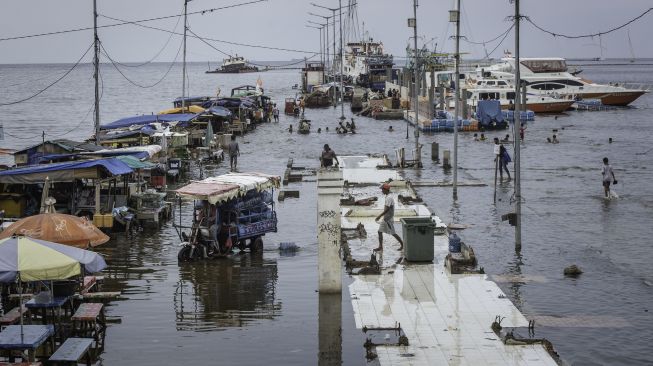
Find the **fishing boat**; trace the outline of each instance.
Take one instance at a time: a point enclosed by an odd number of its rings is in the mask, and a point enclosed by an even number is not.
[[[369,88],[374,91],[385,91],[385,82],[390,80],[394,63],[392,55],[385,53],[382,42],[375,41],[371,38],[358,42],[351,42],[346,44],[346,52],[344,68],[345,77],[351,80],[356,84],[363,87]]]
[[[551,93],[555,93],[561,96],[585,99],[599,99],[603,105],[626,106],[649,91],[642,88],[629,88],[618,83],[611,83],[607,85],[594,83],[588,80],[573,75],[569,72],[565,58],[521,58],[520,65],[520,78],[528,83],[527,91],[532,94],[537,95]],[[514,57],[504,57],[501,62],[487,67],[477,69],[477,74],[484,78],[491,78],[509,80],[514,79],[515,61]]]
[[[299,122],[298,133],[301,134],[309,134],[311,125],[310,124],[310,120],[306,119],[302,116],[301,120]]]
[[[207,70],[206,73],[242,73],[257,72],[260,70],[258,68],[252,65],[249,65],[247,61],[241,56],[236,55],[230,57],[223,60],[223,64],[220,69],[211,70]]]

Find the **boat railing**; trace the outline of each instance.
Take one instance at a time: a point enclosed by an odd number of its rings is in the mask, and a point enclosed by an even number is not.
[[[626,82],[618,82],[616,83],[612,83],[613,86],[618,86],[631,90],[643,90],[649,92],[653,89],[653,84],[640,83]]]

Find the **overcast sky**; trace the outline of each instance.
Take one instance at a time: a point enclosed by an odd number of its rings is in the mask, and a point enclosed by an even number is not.
[[[189,28],[199,36],[235,42],[313,52],[319,51],[319,31],[306,27],[308,19],[321,23],[322,19],[308,15],[308,11],[329,15],[328,11],[311,6],[310,1],[330,7],[338,7],[338,0],[269,0],[264,2],[189,17]],[[542,27],[564,34],[583,34],[604,31],[624,23],[645,11],[653,4],[651,0],[522,0],[522,13]],[[522,27],[522,56],[540,56],[630,58],[629,32],[635,57],[653,57],[653,43],[649,38],[653,32],[653,11],[624,29],[592,39],[567,40],[545,34],[526,22]],[[0,15],[0,38],[4,38],[93,26],[92,0],[3,0]],[[182,39],[174,35],[168,43],[169,33],[130,25],[99,29],[99,35],[105,48],[114,60],[125,62],[149,61],[166,45],[155,61],[172,62]],[[92,30],[26,39],[0,41],[0,63],[28,63],[75,62],[92,42]],[[382,41],[390,53],[402,57],[412,30],[407,27],[406,19],[412,16],[412,0],[358,0],[358,22],[374,39]],[[507,30],[510,25],[506,18],[515,11],[508,0],[462,0],[462,35],[475,42],[490,40]],[[443,51],[453,52],[453,26],[448,21],[448,11],[454,7],[455,0],[420,0],[418,11],[418,33],[421,42],[436,42]],[[183,0],[98,0],[98,11],[101,15],[126,20],[137,20],[182,13]],[[280,51],[210,42],[217,48],[229,53],[237,53],[253,60],[286,60],[305,57],[307,53]],[[188,43],[188,61],[220,61],[225,56],[198,40],[190,39]],[[246,0],[194,0],[189,3],[189,12],[235,4]],[[512,31],[500,46],[497,41],[486,44],[486,52],[497,49],[491,56],[500,58],[504,50],[514,50],[514,39]],[[461,42],[461,52],[469,53],[463,57],[478,58],[485,56],[484,46]],[[167,30],[174,30],[178,17],[142,24]],[[114,24],[114,20],[99,16],[99,25]],[[181,23],[177,27],[178,33],[183,30]]]

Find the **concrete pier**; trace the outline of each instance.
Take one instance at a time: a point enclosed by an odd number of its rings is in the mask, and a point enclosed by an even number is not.
[[[341,292],[327,293],[320,292],[319,297],[319,302],[318,325],[319,323],[318,336],[319,349],[317,366],[342,366],[342,332],[341,328],[342,320],[342,296]]]
[[[505,331],[514,328],[527,328],[530,322],[514,305],[496,284],[488,279],[487,275],[478,273],[452,274],[444,267],[445,257],[449,253],[447,235],[435,235],[434,240],[435,259],[432,264],[414,264],[402,262],[402,253],[396,250],[398,243],[390,237],[384,244],[384,251],[377,254],[378,272],[355,275],[349,288],[356,326],[363,332],[380,330],[390,336],[396,328],[398,334],[405,334],[405,340],[397,342],[386,336],[387,341],[376,339],[369,350],[381,365],[558,365],[543,343],[532,340],[526,341],[504,340]],[[344,156],[339,159],[347,185],[344,190],[355,199],[377,197],[375,202],[368,206],[342,206],[342,227],[351,229],[363,225],[367,236],[348,239],[346,243],[354,260],[367,261],[378,242],[377,231],[379,226],[374,220],[383,208],[383,196],[378,186],[397,171],[386,169],[376,169],[376,165],[387,165],[381,158]],[[390,195],[395,201],[395,231],[402,234],[401,217],[430,217],[439,227],[442,223],[425,205],[412,199],[417,196],[411,185],[395,175],[391,183]],[[500,335],[494,331],[497,319],[504,330]]]
[[[343,182],[343,174],[338,168],[323,168],[318,171],[318,200],[317,204],[318,254],[319,293],[340,293],[342,288],[342,283],[339,253],[340,243],[340,197],[342,192]]]

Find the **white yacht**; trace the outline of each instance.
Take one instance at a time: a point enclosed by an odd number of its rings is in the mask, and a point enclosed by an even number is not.
[[[521,79],[529,83],[527,91],[531,94],[540,95],[550,94],[583,99],[600,99],[603,105],[626,106],[649,91],[642,88],[632,89],[618,83],[602,84],[597,84],[590,81],[573,75],[569,72],[564,58],[520,58],[520,73]],[[500,63],[482,68],[477,68],[477,75],[481,78],[514,80],[515,62],[514,57],[504,57]]]
[[[464,95],[470,106],[476,107],[478,100],[499,100],[502,109],[510,109],[514,106],[515,90],[511,79],[495,79],[473,78],[464,73],[460,73],[460,78],[465,84],[463,85]],[[530,110],[536,113],[560,113],[569,109],[575,101],[572,96],[556,96],[540,93],[531,93],[527,91],[526,100],[526,109]],[[453,71],[434,72],[434,80],[438,86],[444,86],[446,91],[451,95],[453,88],[452,81],[455,77]],[[449,105],[452,109],[454,107],[453,100],[450,100]],[[430,84],[430,75],[427,75],[427,85]]]
[[[507,80],[493,80],[481,79],[476,81],[468,80],[468,86],[465,90],[467,98],[472,106],[476,106],[479,100],[499,100],[501,105],[502,109],[510,109],[514,107],[515,89],[512,83]],[[561,113],[571,108],[575,100],[570,96],[561,96],[555,97],[551,95],[543,94],[534,94],[527,91],[526,96],[526,109],[538,113]]]

